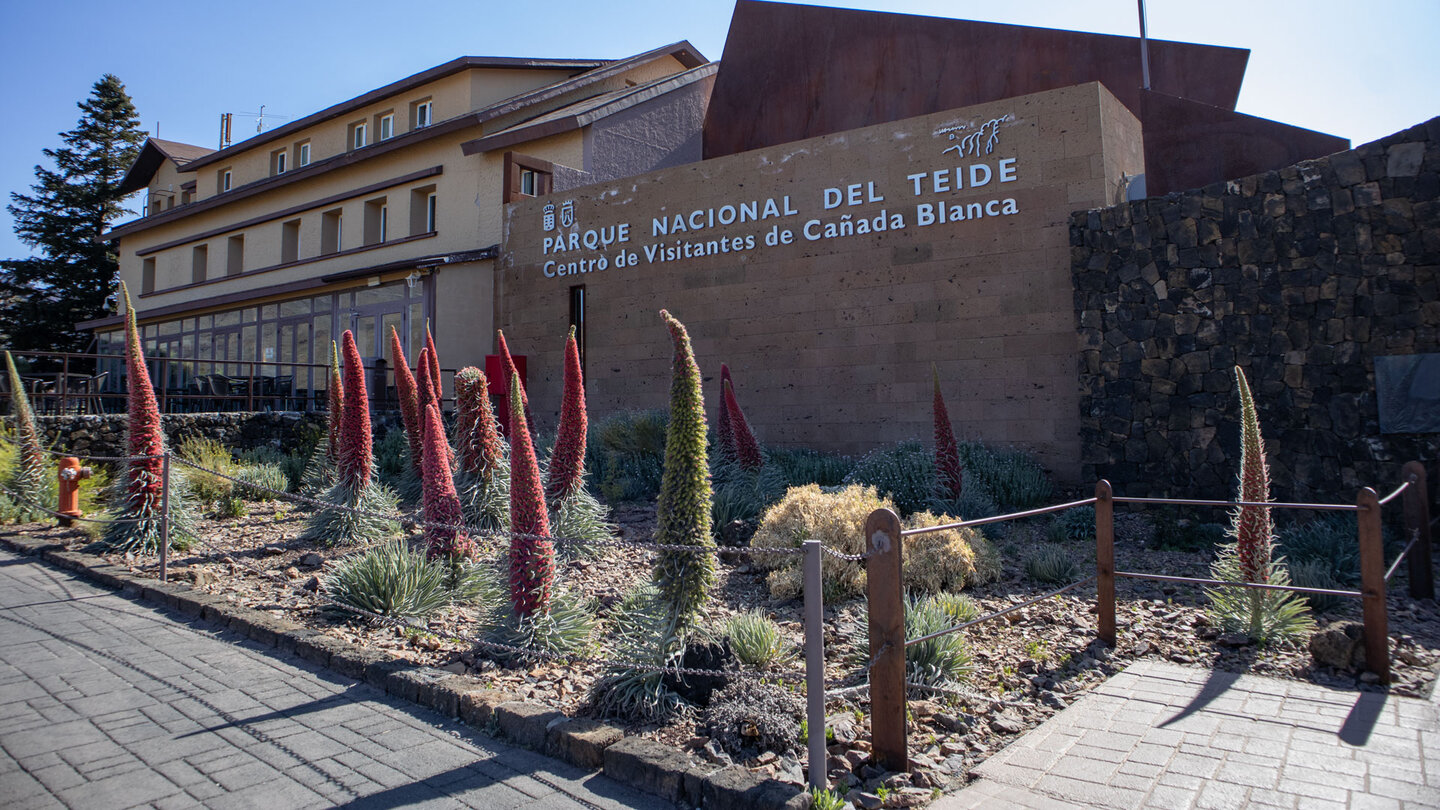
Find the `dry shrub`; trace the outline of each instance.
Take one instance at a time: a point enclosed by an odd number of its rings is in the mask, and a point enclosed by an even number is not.
[[[875,488],[855,485],[828,492],[813,484],[789,489],[783,498],[766,512],[751,544],[756,547],[800,547],[806,539],[820,540],[826,547],[849,555],[865,552],[863,529],[866,518],[877,508],[895,508],[889,500],[880,497]],[[1000,573],[1000,557],[991,544],[973,529],[963,528],[909,537],[904,540],[904,585],[910,591],[930,594],[994,580]],[[866,582],[864,562],[846,561],[827,555],[823,559],[824,597],[827,601],[854,597],[864,592]],[[756,553],[755,565],[771,571],[766,581],[774,598],[792,598],[802,593],[801,555]],[[913,528],[957,522],[959,518],[922,512],[912,516],[904,525]]]

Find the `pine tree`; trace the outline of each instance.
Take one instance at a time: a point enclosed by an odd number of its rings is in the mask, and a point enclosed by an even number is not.
[[[77,105],[83,113],[74,129],[60,134],[64,146],[43,151],[54,167],[36,166],[31,194],[12,193],[8,209],[15,220],[15,235],[38,254],[27,258],[0,261],[0,323],[10,346],[21,351],[82,351],[91,336],[75,330],[75,323],[104,316],[118,269],[115,245],[100,238],[123,213],[120,184],[146,138],[122,81],[108,73],[95,84],[89,97]]]

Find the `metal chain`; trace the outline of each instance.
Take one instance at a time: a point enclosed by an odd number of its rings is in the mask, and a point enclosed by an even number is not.
[[[46,513],[58,519],[71,520],[100,524],[125,523],[133,524],[159,519],[157,518],[133,518],[95,519],[77,516],[66,515],[39,504],[0,484],[0,491],[23,504],[32,508]]]

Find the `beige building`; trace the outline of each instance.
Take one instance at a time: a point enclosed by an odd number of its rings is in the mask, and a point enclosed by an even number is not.
[[[152,138],[125,179],[125,191],[146,191],[145,215],[110,231],[119,244],[120,274],[131,290],[149,354],[169,358],[163,387],[172,394],[204,394],[211,375],[252,378],[302,404],[322,397],[324,373],[299,364],[327,364],[331,340],[352,329],[367,361],[388,357],[388,329],[397,328],[413,361],[428,319],[446,367],[481,363],[493,346],[496,254],[504,202],[699,159],[699,137],[715,67],[683,42],[620,60],[459,58],[217,151]],[[97,331],[101,352],[120,351],[120,317],[81,324]]]

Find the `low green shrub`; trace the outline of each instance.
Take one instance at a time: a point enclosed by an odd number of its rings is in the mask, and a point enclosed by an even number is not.
[[[221,519],[237,519],[248,515],[249,511],[246,501],[241,497],[232,493],[221,498],[215,505],[214,516]]]
[[[992,449],[977,441],[964,441],[959,444],[961,461],[966,477],[965,487],[977,487],[987,493],[1002,513],[1025,510],[1048,504],[1053,495],[1053,488],[1040,465],[1032,456],[1018,449]]]
[[[230,496],[234,487],[233,482],[204,471],[215,472],[233,477],[237,475],[239,467],[235,462],[229,449],[217,440],[199,437],[185,439],[178,447],[177,454],[183,459],[193,464],[196,468],[186,468],[185,473],[188,479],[192,496],[204,504],[214,504]]]
[[[1210,552],[1225,543],[1227,539],[1228,527],[1222,524],[1202,521],[1195,517],[1172,508],[1162,508],[1155,511],[1153,521],[1155,528],[1152,543],[1159,550],[1195,552]]]
[[[1088,505],[1066,510],[1055,515],[1047,528],[1047,537],[1053,543],[1076,542],[1091,543],[1095,542],[1095,526],[1096,516],[1094,506]]]
[[[245,500],[261,502],[273,501],[277,497],[274,492],[285,492],[289,486],[290,480],[283,467],[275,462],[262,464],[245,464],[238,467],[235,476],[249,486],[237,485],[234,490],[234,495]]]
[[[489,636],[489,640],[510,646],[552,654],[562,654],[576,652],[585,646],[593,632],[595,610],[591,601],[580,594],[560,589],[553,589],[548,611],[534,613],[528,616],[517,615],[505,599],[494,616]]]
[[[763,669],[786,658],[785,644],[777,624],[758,610],[733,616],[726,624],[724,633],[729,639],[731,649],[739,660],[749,666]]]
[[[389,617],[404,619],[423,619],[443,608],[451,602],[451,592],[447,585],[448,572],[445,566],[426,561],[423,551],[410,549],[404,540],[394,540],[342,559],[321,578],[323,592],[341,604]]]
[[[1346,586],[1358,584],[1360,579],[1360,557],[1357,520],[1354,515],[1341,513],[1323,516],[1304,523],[1289,526],[1277,533],[1275,555],[1287,559],[1293,574],[1296,564],[1307,564],[1313,572],[1324,569],[1332,580]]]
[[[1338,590],[1343,590],[1354,584],[1339,581],[1334,575],[1330,564],[1323,560],[1305,560],[1297,562],[1289,562],[1288,567],[1292,584],[1304,587]],[[1312,611],[1316,613],[1328,612],[1349,601],[1346,597],[1316,594],[1300,594],[1308,603]]]
[[[846,456],[831,454],[807,448],[766,448],[766,466],[776,466],[782,471],[788,486],[801,486],[812,483],[823,487],[840,486],[856,464],[854,460]]]
[[[589,488],[609,501],[654,499],[658,496],[663,475],[668,414],[663,410],[617,412],[590,424],[587,440],[586,467]]]
[[[972,656],[961,633],[955,632],[906,647],[906,682],[940,687],[961,683],[967,680],[973,668]],[[906,638],[915,639],[952,627],[956,624],[943,604],[935,598],[910,596],[906,598],[905,611]]]
[[[927,447],[917,440],[907,440],[893,446],[872,451],[859,460],[842,482],[847,485],[859,485],[873,487],[879,494],[892,502],[902,517],[926,509],[935,492],[935,475],[933,455]]]
[[[1051,544],[1046,544],[1035,550],[1026,558],[1024,566],[1027,576],[1037,582],[1049,584],[1062,584],[1070,582],[1078,578],[1081,569],[1072,552],[1063,547]]]
[[[933,595],[933,600],[946,614],[952,625],[956,625],[971,621],[981,616],[981,608],[973,599],[968,596],[946,592],[942,592]]]

